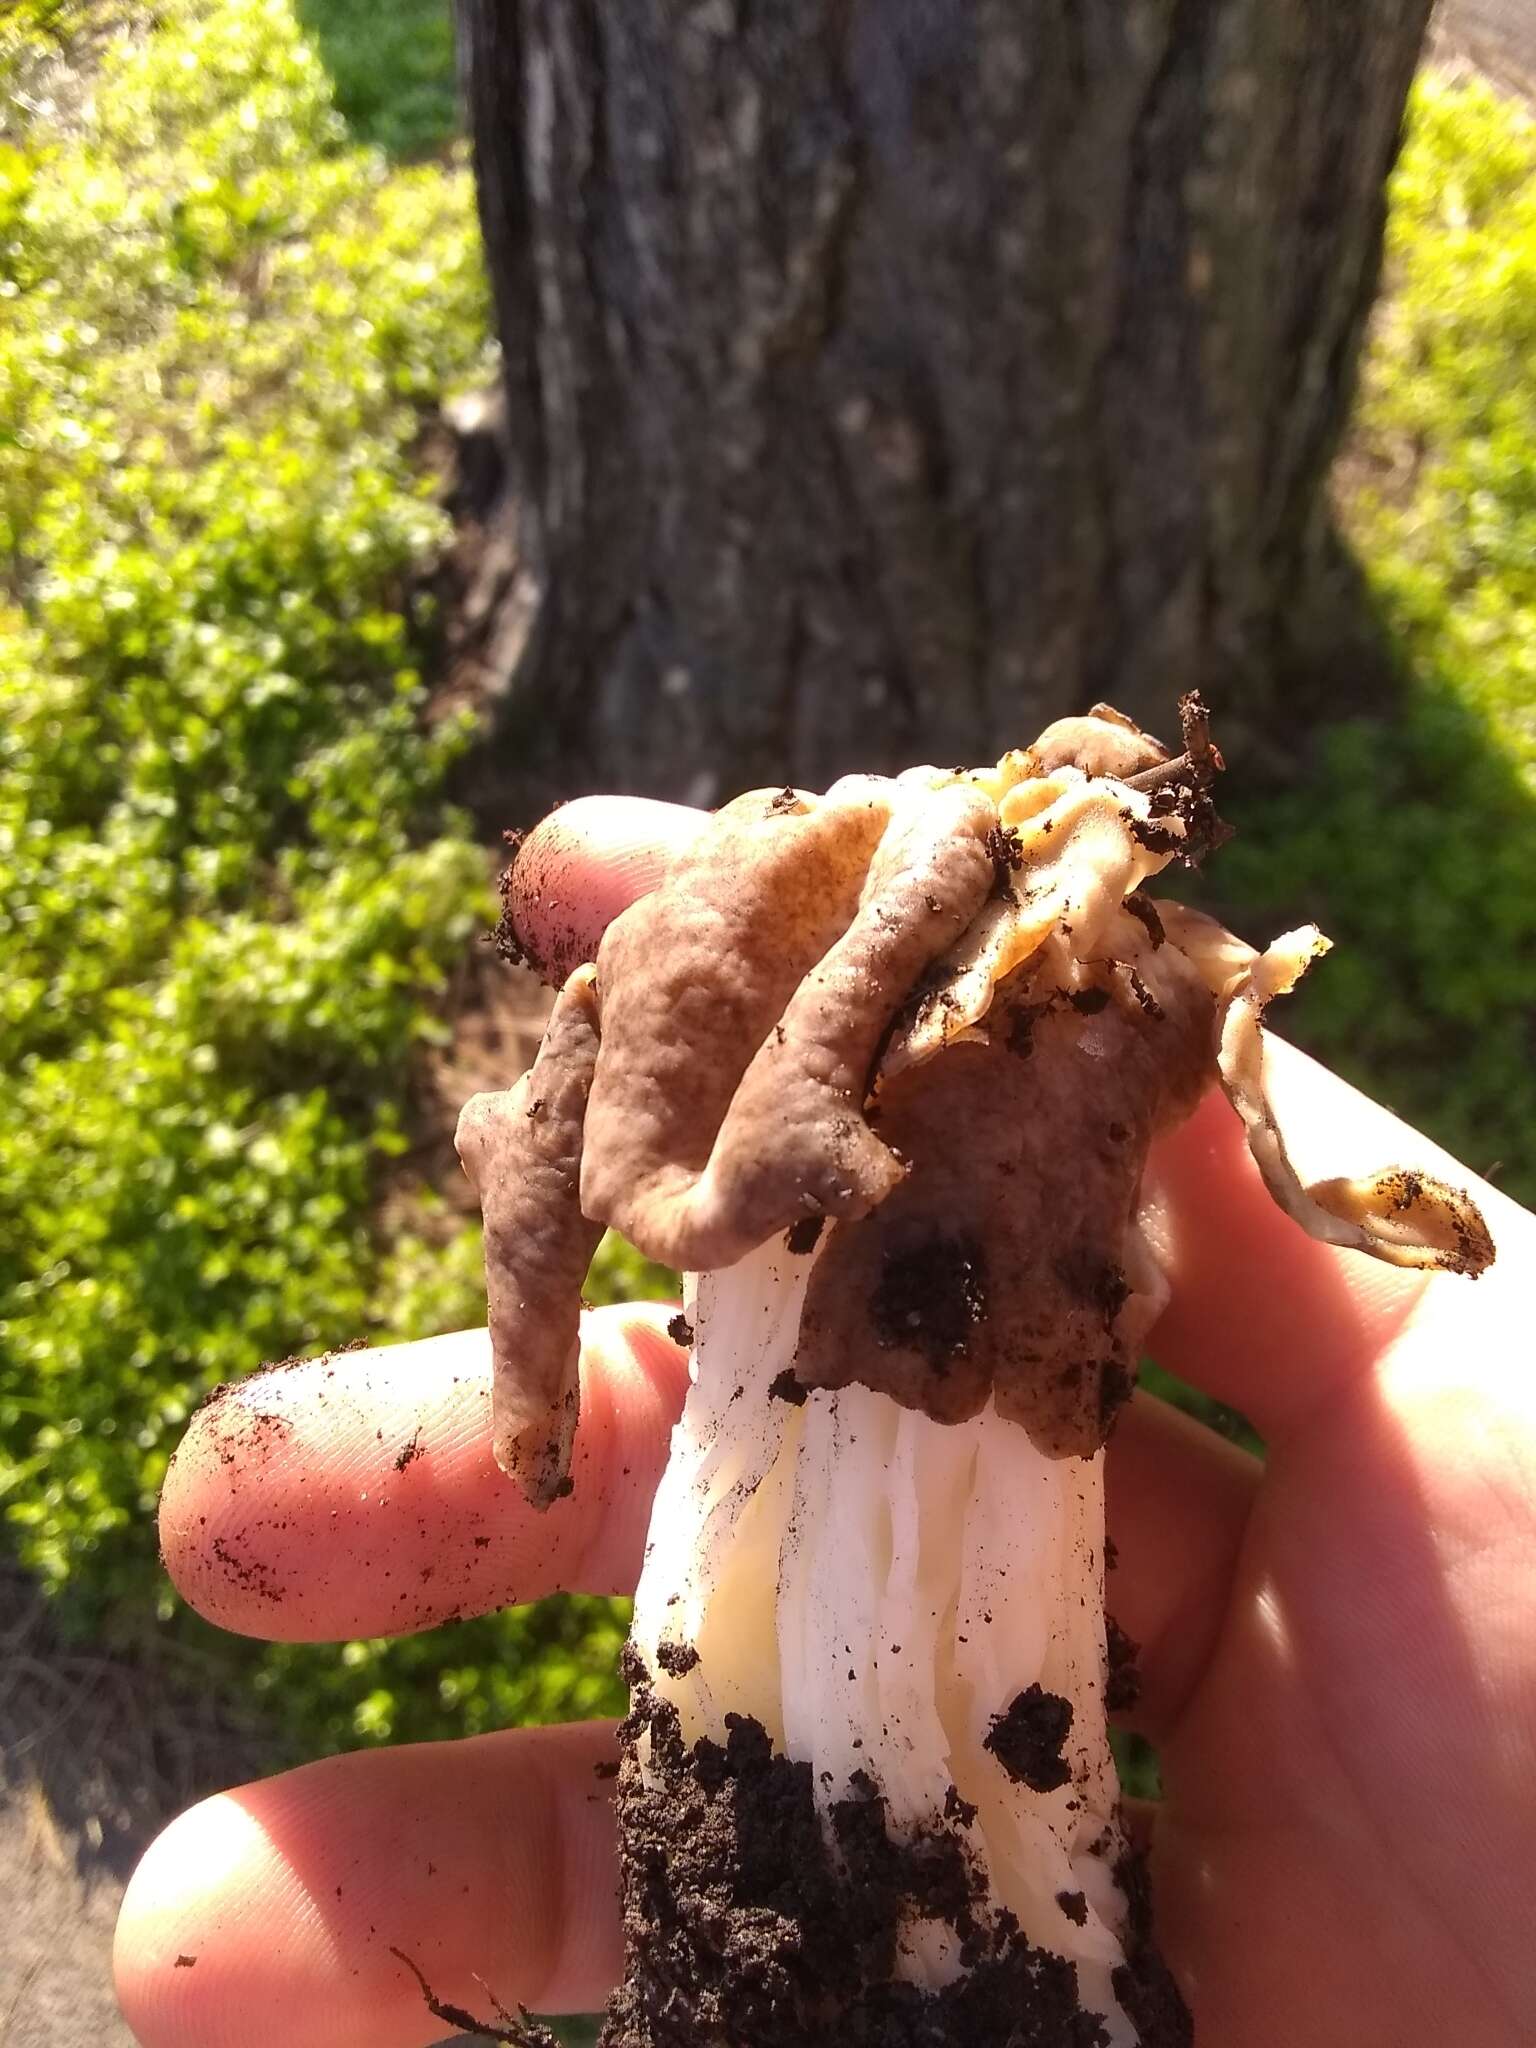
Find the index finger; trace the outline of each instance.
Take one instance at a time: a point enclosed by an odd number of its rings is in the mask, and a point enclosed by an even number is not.
[[[167,1475],[159,1511],[162,1552],[175,1586],[201,1614],[226,1629],[271,1640],[306,1641],[407,1633],[558,1590],[628,1594],[637,1579],[651,1503],[686,1382],[686,1356],[666,1335],[667,1308],[630,1307],[595,1310],[583,1318],[582,1401],[570,1496],[540,1514],[497,1469],[490,1449],[490,1348],[484,1331],[325,1356],[239,1382],[199,1410]]]

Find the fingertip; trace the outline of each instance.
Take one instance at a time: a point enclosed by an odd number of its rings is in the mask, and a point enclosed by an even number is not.
[[[335,1757],[202,1801],[172,1822],[146,1852],[125,1893],[114,1943],[114,1977],[121,2010],[143,2048],[343,2048],[414,2048],[443,2034],[403,1956],[407,1955],[438,1998],[483,2012],[488,1983],[505,2004],[552,2010],[589,2008],[605,1994],[619,1960],[612,1801],[595,1771],[615,1754],[611,1724],[584,1724]]]
[[[594,958],[602,933],[613,919],[656,886],[669,859],[694,842],[709,820],[706,812],[641,797],[595,796],[575,799],[549,815],[531,831],[520,848],[506,886],[506,908],[516,936],[544,980],[557,987],[583,962]]]
[[[325,1640],[353,1634],[402,1634],[441,1619],[457,1605],[466,1611],[486,1579],[485,1546],[474,1544],[491,1508],[489,1343],[484,1331],[467,1331],[404,1345],[330,1353],[256,1374],[217,1391],[193,1417],[162,1487],[159,1522],[162,1559],[176,1589],[201,1614],[225,1629],[271,1640]]]
[[[198,1803],[172,1821],[147,1849],[129,1881],[119,1912],[113,1947],[113,1975],[119,2006],[141,2048],[225,2048],[242,2037],[232,2018],[247,2008],[252,1993],[250,1952],[230,1935],[259,1913],[281,1936],[283,1968],[308,1977],[325,1942],[312,1914],[280,1868],[271,1868],[263,1832],[235,1795],[221,1794]],[[320,2025],[330,2017],[323,2009],[315,2015]]]

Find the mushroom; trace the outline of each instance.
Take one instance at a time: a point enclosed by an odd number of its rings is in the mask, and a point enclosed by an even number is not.
[[[1102,1451],[1166,1291],[1139,1214],[1147,1148],[1220,1076],[1275,1199],[1312,1234],[1402,1263],[1477,1273],[1493,1254],[1469,1198],[1420,1172],[1302,1186],[1265,1092],[1261,1012],[1327,943],[1309,928],[1256,953],[1207,918],[1143,892],[1173,860],[1195,861],[1225,836],[1210,794],[1220,764],[1199,699],[1188,698],[1177,757],[1106,706],[1059,724],[991,769],[845,778],[824,794],[757,790],[724,806],[564,984],[534,1068],[511,1090],[467,1105],[458,1144],[485,1211],[497,1459],[538,1505],[569,1489],[581,1280],[601,1227],[618,1227],[651,1258],[684,1268],[691,1386],[655,1505],[626,1663],[632,1693],[618,1793],[628,1964],[603,2036],[611,2048],[806,2048],[826,2040],[1160,2048],[1191,2039],[1188,2013],[1155,1949],[1122,1826],[1107,1730]]]

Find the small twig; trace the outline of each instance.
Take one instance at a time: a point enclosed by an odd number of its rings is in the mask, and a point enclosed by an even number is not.
[[[551,2031],[522,2012],[515,2017],[477,1976],[475,1980],[487,1992],[501,2024],[487,2024],[466,2010],[436,1997],[420,1967],[398,1947],[390,1946],[390,1953],[403,1963],[415,1978],[428,2009],[438,2020],[459,2030],[512,2044],[512,2048],[560,2048],[556,2038]]]
[[[1149,826],[1134,829],[1146,844],[1161,852],[1173,852],[1185,865],[1194,866],[1231,837],[1231,829],[1218,815],[1210,792],[1226,763],[1211,737],[1209,713],[1199,693],[1191,690],[1178,701],[1184,751],[1178,755],[1124,779],[1128,786],[1152,798],[1153,817]],[[1180,839],[1171,839],[1160,820],[1176,816],[1183,828]]]
[[[1211,739],[1209,712],[1199,692],[1192,691],[1180,698],[1179,707],[1184,752],[1125,779],[1128,786],[1147,794],[1177,782],[1191,783],[1199,789],[1207,789],[1225,766],[1222,755]]]
[[[486,1996],[498,2020],[506,2027],[516,2029],[521,2027],[525,2030],[519,2038],[525,2038],[529,2023],[527,2013],[521,2008],[517,2014],[512,2013],[487,1981],[477,1973],[471,1972],[473,1980]],[[540,2028],[541,2033],[548,2031]]]
[[[1149,768],[1124,778],[1126,786],[1143,793],[1151,793],[1168,785],[1194,780],[1194,765],[1187,753],[1172,757]]]
[[[1181,735],[1186,755],[1197,778],[1206,787],[1225,766],[1223,757],[1211,738],[1209,711],[1199,691],[1190,691],[1180,698],[1178,705],[1181,724]]]

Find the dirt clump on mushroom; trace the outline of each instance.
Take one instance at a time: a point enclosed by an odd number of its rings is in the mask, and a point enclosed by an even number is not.
[[[963,1825],[944,1821],[914,1839],[895,1839],[876,1780],[862,1772],[830,1809],[830,1838],[819,1817],[809,1766],[789,1760],[752,1717],[728,1716],[724,1741],[683,1742],[676,1711],[652,1693],[640,1668],[630,1667],[635,1700],[623,1733],[628,1754],[619,1781],[628,1824],[651,1848],[625,1865],[623,1916],[632,1967],[604,2026],[605,2048],[690,2048],[717,2040],[741,2048],[826,2048],[829,1985],[837,1985],[836,2038],[854,2048],[924,2048],[950,2040],[974,2048],[1105,2048],[1110,2036],[1081,2010],[1072,1966],[1024,1941],[1015,1921],[985,1922],[985,1878],[976,1870]],[[893,1964],[912,1912],[951,1924],[970,1954],[965,1976],[936,1992],[899,1981]],[[1177,2031],[1144,2033],[1145,2048],[1181,2048]],[[644,1771],[634,1757],[642,1738],[649,1751]]]

